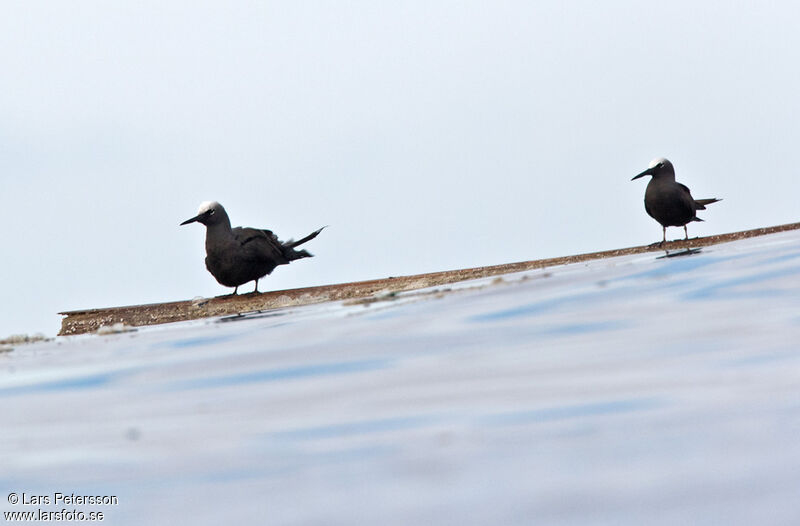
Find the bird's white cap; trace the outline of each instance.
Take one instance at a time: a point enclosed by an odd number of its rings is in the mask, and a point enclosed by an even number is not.
[[[652,160],[649,165],[648,168],[653,168],[659,164],[663,163],[665,164],[670,162],[665,158],[661,157]]]
[[[202,214],[212,209],[219,208],[220,206],[218,202],[214,201],[205,201],[200,204],[198,211],[198,215]]]

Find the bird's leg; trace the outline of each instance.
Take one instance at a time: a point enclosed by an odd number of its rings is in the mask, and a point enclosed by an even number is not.
[[[666,241],[666,227],[662,226],[663,232],[663,234],[662,241],[658,242],[654,242],[649,245],[651,247],[662,247],[665,245]]]
[[[685,236],[685,240],[689,241],[688,240],[688,232],[687,227],[688,226],[684,225]]]
[[[236,286],[232,294],[231,294],[232,296],[237,294],[238,288],[238,286]]]
[[[256,279],[255,282],[255,287],[253,293],[258,293],[258,279]]]

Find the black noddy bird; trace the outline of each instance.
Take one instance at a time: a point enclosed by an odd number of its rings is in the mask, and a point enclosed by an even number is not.
[[[324,227],[297,241],[282,242],[269,230],[241,227],[232,228],[228,215],[222,205],[214,201],[202,203],[196,216],[181,223],[182,226],[196,221],[206,226],[206,267],[219,283],[228,287],[235,287],[233,295],[237,294],[239,286],[255,279],[254,293],[258,293],[258,280],[273,271],[275,267],[302,258],[314,256],[305,250],[295,251],[295,247],[314,239]]]
[[[632,181],[647,175],[653,176],[647,186],[644,199],[646,212],[662,225],[663,233],[662,246],[666,241],[666,227],[671,226],[683,226],[685,233],[685,239],[688,240],[687,223],[694,221],[704,221],[696,216],[696,211],[705,209],[707,205],[722,200],[716,198],[695,200],[691,195],[689,188],[682,184],[675,181],[675,172],[672,163],[664,158],[657,158],[651,162],[648,169],[632,178]]]

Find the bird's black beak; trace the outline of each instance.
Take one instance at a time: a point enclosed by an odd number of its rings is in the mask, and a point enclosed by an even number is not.
[[[180,226],[186,225],[197,221],[201,218],[202,214],[196,216],[181,223],[180,222]]]
[[[631,181],[632,181],[647,175],[651,175],[654,173],[655,167],[652,167],[642,172],[631,179]]]

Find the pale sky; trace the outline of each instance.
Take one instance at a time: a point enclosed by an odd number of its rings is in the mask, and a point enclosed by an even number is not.
[[[414,2],[104,2],[3,2],[0,6],[0,177],[5,205],[0,263],[0,335],[40,332],[53,336],[61,325],[57,311],[178,300],[229,293],[204,269],[204,227],[177,224],[194,215],[201,201],[217,200],[225,206],[234,225],[270,228],[284,240],[331,225],[306,248],[317,256],[280,267],[259,283],[263,291],[520,261],[645,244],[660,240],[661,227],[643,211],[645,180],[629,181],[656,157],[667,157],[696,198],[724,198],[699,214],[707,222],[690,224],[690,236],[707,235],[798,221],[798,177],[794,163],[800,135],[800,11],[794,2]],[[668,230],[668,239],[683,235],[678,228]]]

